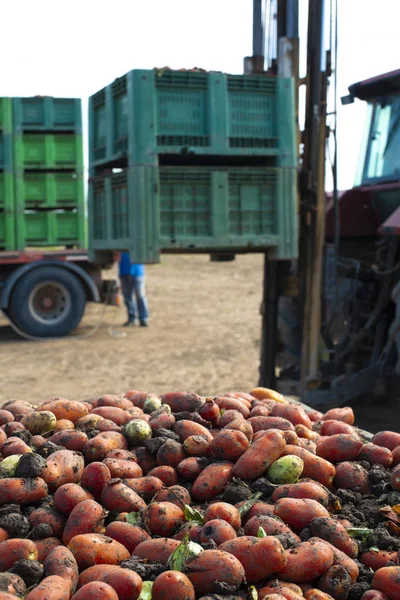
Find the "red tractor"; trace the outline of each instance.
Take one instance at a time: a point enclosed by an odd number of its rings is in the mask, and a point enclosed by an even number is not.
[[[371,391],[389,398],[391,391],[396,398],[400,398],[400,69],[349,86],[350,94],[341,100],[344,105],[359,99],[368,103],[368,116],[363,144],[360,150],[360,159],[356,184],[352,189],[327,196],[326,208],[324,263],[321,291],[322,303],[321,335],[318,342],[320,378],[319,385],[303,387],[302,400],[314,406],[340,405]],[[302,344],[304,334],[302,312],[298,299],[281,295],[279,309],[281,339],[284,347],[282,368],[279,380],[281,386],[285,381],[300,379]]]

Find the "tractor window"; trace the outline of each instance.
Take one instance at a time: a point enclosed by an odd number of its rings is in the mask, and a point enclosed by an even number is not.
[[[372,116],[372,120],[369,139],[366,154],[362,184],[378,183],[380,181],[389,181],[400,180],[400,96],[394,96],[375,102]]]
[[[366,160],[367,153],[367,149],[369,145],[370,132],[371,128],[371,123],[374,109],[374,105],[371,103],[367,103],[367,114],[365,120],[364,129],[359,152],[358,155],[356,175],[354,185],[359,186],[364,183],[364,172]]]

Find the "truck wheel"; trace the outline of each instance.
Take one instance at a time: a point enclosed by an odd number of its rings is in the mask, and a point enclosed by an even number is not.
[[[61,337],[66,335],[76,328],[83,316],[86,300],[85,292],[79,280],[70,272],[62,268],[49,266],[32,270],[22,277],[15,286],[12,293],[9,310],[11,319],[24,333],[36,337]]]

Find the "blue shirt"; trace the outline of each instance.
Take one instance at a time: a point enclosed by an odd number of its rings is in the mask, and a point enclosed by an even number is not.
[[[130,275],[138,277],[144,277],[144,264],[131,264],[130,257],[128,252],[120,252],[119,271],[119,277],[123,276]]]

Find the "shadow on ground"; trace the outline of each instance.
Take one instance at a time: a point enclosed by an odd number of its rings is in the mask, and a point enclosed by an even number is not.
[[[14,331],[10,325],[1,325],[0,328],[0,345],[6,343],[8,343],[13,342],[11,343],[20,342],[28,341],[21,337]]]

